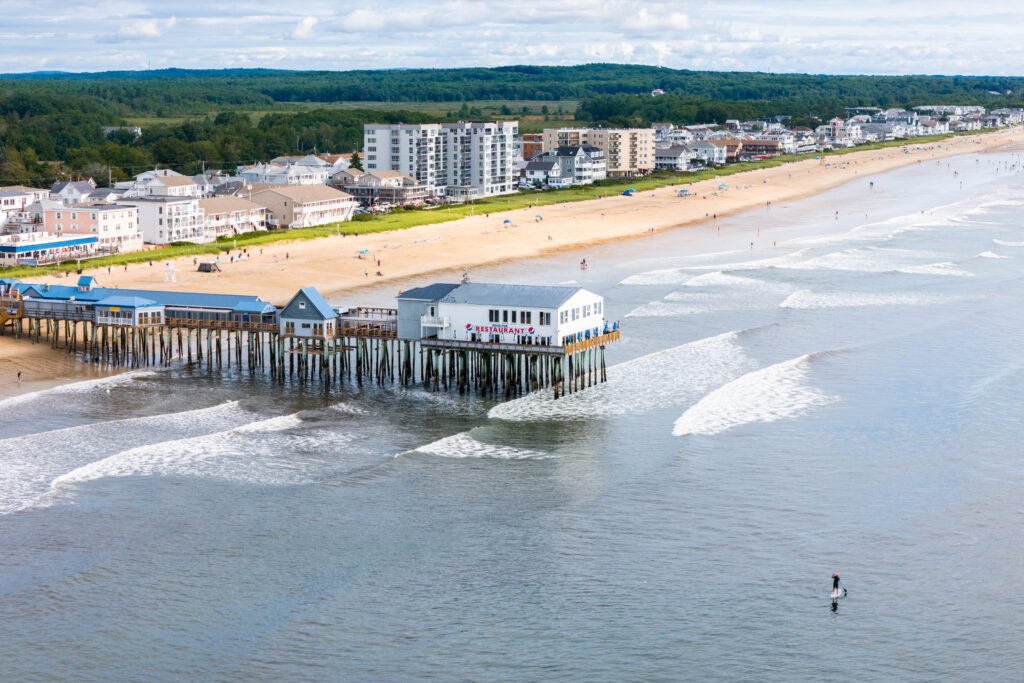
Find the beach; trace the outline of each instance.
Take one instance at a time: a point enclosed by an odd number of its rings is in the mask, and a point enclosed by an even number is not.
[[[194,258],[173,259],[174,281],[168,281],[165,261],[85,271],[105,287],[255,294],[281,307],[301,287],[314,286],[335,303],[344,294],[345,303],[360,304],[358,290],[392,282],[394,292],[441,278],[456,279],[462,270],[553,255],[626,239],[642,239],[654,234],[683,227],[714,230],[722,218],[751,210],[764,209],[764,228],[773,226],[772,209],[850,182],[863,181],[867,193],[869,178],[905,166],[930,162],[950,156],[1004,148],[1024,139],[1024,132],[1015,128],[998,132],[952,138],[926,145],[868,150],[801,161],[772,168],[741,173],[714,180],[592,200],[490,214],[392,232],[277,243],[249,249],[241,260],[222,255],[221,273],[198,273]],[[26,390],[10,386],[19,367],[27,381],[40,382],[79,378],[61,352],[0,337],[0,396]],[[50,276],[31,280],[65,283],[71,278]],[[690,197],[676,196],[685,187]],[[850,207],[835,207],[844,214]]]

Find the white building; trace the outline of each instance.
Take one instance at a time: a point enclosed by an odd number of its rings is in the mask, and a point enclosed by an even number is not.
[[[536,286],[478,283],[436,284],[405,291],[398,296],[398,335],[400,339],[435,339],[535,346],[560,346],[605,333],[609,328],[605,318],[603,297],[578,287],[556,286]]]
[[[199,206],[202,212],[205,232],[212,233],[215,237],[229,236],[256,231],[266,230],[266,207],[239,196],[230,196],[203,199],[199,199]]]
[[[655,166],[657,169],[677,171],[685,171],[690,168],[694,160],[698,158],[696,153],[692,150],[685,146],[676,146],[667,148],[655,150]]]
[[[151,197],[200,197],[200,189],[195,180],[186,176],[168,176],[156,177],[142,184],[142,196]]]
[[[525,176],[528,182],[561,187],[575,185],[585,185],[607,178],[607,169],[604,150],[591,145],[558,147],[535,156],[528,163],[525,170]]]
[[[463,123],[449,124],[365,124],[364,129],[364,166],[366,171],[393,170],[414,178],[425,185],[433,195],[458,199],[477,198],[515,192],[518,172],[514,138],[518,131],[518,122],[491,122]]]
[[[249,184],[298,185],[311,185],[326,184],[330,177],[332,165],[324,160],[312,155],[301,157],[278,157],[269,163],[258,163],[251,166],[237,166],[237,176]]]
[[[706,141],[698,141],[687,144],[687,148],[693,153],[695,159],[699,159],[706,164],[713,165],[725,164],[727,159],[727,150],[725,146],[719,145]]]
[[[55,182],[50,190],[50,198],[61,201],[66,205],[70,205],[80,203],[92,192],[96,189],[96,184],[90,177],[84,180],[61,182]]]
[[[126,199],[121,202],[139,208],[139,229],[146,243],[162,245],[177,242],[207,243],[214,240],[215,236],[205,230],[205,225],[198,199],[189,197],[147,197],[143,198]]]

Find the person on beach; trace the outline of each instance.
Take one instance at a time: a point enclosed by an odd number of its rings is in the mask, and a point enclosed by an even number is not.
[[[18,371],[17,376],[17,382],[19,385],[20,386],[22,382],[22,372],[20,371]]]

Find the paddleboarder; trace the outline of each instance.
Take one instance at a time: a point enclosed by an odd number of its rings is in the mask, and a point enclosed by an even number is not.
[[[840,584],[840,577],[838,573],[834,573],[832,579],[833,577],[833,593],[839,590]]]

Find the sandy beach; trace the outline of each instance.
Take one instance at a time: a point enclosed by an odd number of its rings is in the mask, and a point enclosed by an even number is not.
[[[231,262],[224,256],[220,273],[198,273],[191,257],[172,261],[176,282],[165,282],[165,262],[129,265],[126,269],[91,269],[101,286],[111,287],[256,294],[280,306],[299,288],[314,285],[328,298],[366,286],[394,281],[396,291],[410,285],[410,280],[441,276],[467,268],[535,257],[707,222],[723,216],[809,196],[843,184],[904,166],[954,155],[990,150],[1022,141],[1024,132],[1017,128],[994,133],[950,139],[928,145],[869,150],[723,177],[724,189],[714,180],[621,196],[476,216],[456,221],[370,235],[285,242],[250,250],[247,259]],[[64,352],[0,336],[0,396],[29,390],[11,386],[19,368],[28,382],[45,382],[82,376]],[[678,197],[677,191],[688,187],[691,197]],[[67,279],[50,277],[41,280],[62,283]]]

